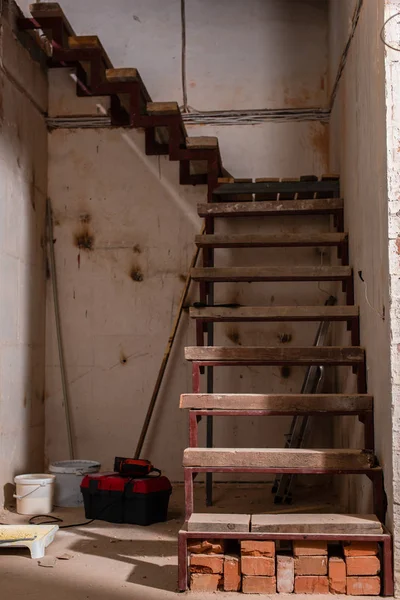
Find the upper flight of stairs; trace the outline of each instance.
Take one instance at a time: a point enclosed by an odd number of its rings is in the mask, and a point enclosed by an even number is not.
[[[194,510],[193,479],[197,473],[226,473],[356,474],[365,475],[372,481],[375,513],[383,523],[386,511],[382,471],[374,454],[373,399],[367,392],[364,348],[360,347],[359,310],[354,303],[353,271],[349,263],[348,236],[344,229],[344,206],[340,194],[339,179],[335,176],[306,176],[296,179],[263,178],[256,180],[234,180],[223,166],[217,137],[188,137],[177,102],[153,102],[138,71],[133,68],[115,68],[97,36],[77,36],[58,3],[38,2],[30,6],[32,18],[19,18],[18,23],[20,30],[42,30],[48,37],[48,68],[74,67],[77,71],[77,96],[107,96],[111,98],[110,115],[113,126],[143,128],[145,132],[145,150],[147,155],[168,155],[170,160],[179,162],[180,184],[207,184],[207,201],[198,205],[198,215],[205,219],[205,234],[196,236],[195,243],[202,251],[203,266],[192,268],[192,279],[199,283],[200,301],[190,309],[190,316],[196,324],[197,347],[185,348],[185,358],[193,364],[193,393],[181,395],[181,408],[189,411],[189,447],[184,453],[186,523]],[[364,425],[364,444],[362,449],[248,448],[199,448],[198,423],[201,417],[226,416],[243,416],[356,415]],[[272,365],[347,366],[357,375],[357,392],[353,394],[268,394],[222,394],[213,392],[213,367],[245,365]],[[221,322],[346,322],[352,344],[344,347],[281,347],[214,346],[214,324]],[[214,287],[221,282],[267,282],[338,281],[345,293],[346,304],[341,306],[217,306],[214,302]],[[340,266],[305,266],[215,267],[215,251],[220,248],[296,248],[301,247],[328,247],[336,250]],[[331,220],[337,231],[314,233],[262,234],[258,233],[225,234],[215,233],[214,220],[249,217],[278,218],[293,216],[325,215]],[[390,595],[393,588],[390,572],[391,545],[383,535],[385,571],[384,592]],[[187,589],[187,556],[181,545],[186,533],[181,531],[179,539],[180,590]],[[207,393],[201,393],[201,375],[207,367]],[[206,164],[205,172],[198,172],[199,161]]]

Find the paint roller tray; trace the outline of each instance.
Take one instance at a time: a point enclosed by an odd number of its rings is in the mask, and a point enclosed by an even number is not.
[[[56,533],[59,528],[57,525],[0,525],[0,549],[7,547],[28,547],[30,551],[32,559],[38,559],[44,557],[46,547],[50,545],[54,539]]]

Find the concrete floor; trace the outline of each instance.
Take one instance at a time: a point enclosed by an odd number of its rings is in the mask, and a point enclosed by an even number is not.
[[[184,597],[177,592],[177,533],[183,521],[183,487],[176,484],[171,498],[170,509],[170,518],[167,522],[148,527],[128,525],[115,525],[97,520],[91,525],[58,531],[54,543],[48,547],[46,555],[56,557],[67,552],[73,556],[70,560],[57,560],[54,567],[40,567],[37,560],[32,560],[25,549],[0,549],[0,597],[9,600],[138,600],[165,600]],[[315,491],[303,490],[294,507],[280,508],[272,505],[270,492],[265,486],[220,484],[215,490],[215,505],[212,512],[265,512],[270,510],[299,511],[313,510]],[[85,521],[83,509],[62,509],[52,513],[62,518],[65,524]],[[330,488],[318,495],[322,512],[340,512]],[[0,516],[1,523],[26,523],[28,519],[11,511],[5,511]],[[203,485],[196,488],[196,511],[205,512]],[[244,595],[233,593],[219,593],[220,597],[243,600]],[[203,600],[204,594],[189,593],[191,600]],[[250,598],[261,596],[245,595]]]

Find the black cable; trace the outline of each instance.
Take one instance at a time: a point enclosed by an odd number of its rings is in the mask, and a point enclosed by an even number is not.
[[[94,518],[82,523],[77,523],[66,525],[60,525],[58,529],[65,529],[85,526],[90,524],[99,519],[102,514],[108,509],[121,501],[125,496],[128,485],[136,478],[132,477],[125,483],[123,492],[121,497],[117,498],[112,502],[104,507],[102,509]],[[50,515],[35,515],[29,519],[28,523],[34,525],[42,525],[47,524],[62,523],[64,519]],[[37,523],[34,521],[41,518],[47,518],[48,520]]]

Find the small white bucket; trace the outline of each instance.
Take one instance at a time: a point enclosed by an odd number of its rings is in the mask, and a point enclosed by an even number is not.
[[[53,501],[55,476],[47,474],[24,474],[15,477],[14,481],[16,485],[16,492],[13,497],[16,498],[16,509],[18,514],[29,515],[48,514],[52,512],[53,508]]]
[[[83,497],[81,493],[80,486],[83,476],[89,473],[95,473],[99,471],[101,466],[100,462],[85,460],[69,460],[67,461],[58,461],[50,464],[49,468],[50,472],[54,474],[56,478],[55,485],[55,502],[56,506],[65,507],[77,507],[83,505]]]

